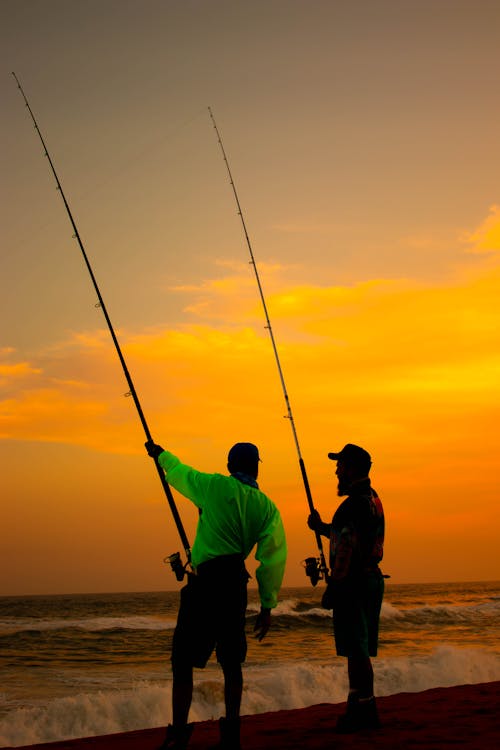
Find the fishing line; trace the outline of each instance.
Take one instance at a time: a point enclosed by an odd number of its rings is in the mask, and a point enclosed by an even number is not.
[[[101,308],[114,344],[117,354],[130,391],[124,395],[132,397],[148,442],[153,440],[147,423],[134,385],[109,316],[102,296],[75,222],[51,158],[35,117],[22,87],[15,73],[12,72],[30,115],[48,161],[74,232],[73,237],[78,243],[99,302],[96,306]],[[164,560],[169,562],[178,580],[182,580],[187,566],[191,566],[191,556],[190,545],[177,509],[171,489],[166,480],[163,470],[155,458],[155,465],[187,557],[187,562],[184,566],[180,560],[179,553],[175,553]]]
[[[290,423],[297,452],[302,479],[310,512],[314,512],[314,505],[306,470],[299,443],[297,432],[276,343],[258,270],[238,195],[220,133],[210,106],[208,109],[222,154],[237,207],[250,257],[250,264],[253,268],[266,321],[266,327],[269,333],[287,410],[286,417]],[[328,581],[328,571],[323,550],[320,532],[314,532],[318,549],[319,558],[308,558],[304,561],[306,572],[314,586],[321,577]]]

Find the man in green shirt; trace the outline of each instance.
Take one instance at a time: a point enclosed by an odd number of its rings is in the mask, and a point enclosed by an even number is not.
[[[194,571],[181,591],[181,602],[172,647],[173,690],[172,695],[173,720],[167,729],[167,735],[161,750],[185,750],[194,725],[187,723],[193,688],[193,668],[205,666],[214,649],[224,674],[224,690],[226,717],[220,719],[221,750],[240,750],[240,710],[243,682],[241,665],[246,659],[245,619],[248,575],[244,562],[256,545],[255,557],[260,564],[255,572],[262,606],[253,630],[260,642],[265,636],[271,624],[271,609],[276,606],[286,561],[286,541],[280,513],[272,501],[260,491],[257,483],[259,459],[258,447],[250,443],[237,443],[229,450],[227,466],[230,476],[200,472],[183,463],[174,455],[149,440],[145,446],[164,471],[168,483],[197,506],[200,513],[191,558]]]

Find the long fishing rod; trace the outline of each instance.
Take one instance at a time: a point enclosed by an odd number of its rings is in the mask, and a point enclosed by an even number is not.
[[[101,308],[109,330],[130,391],[126,395],[132,397],[148,442],[153,440],[147,423],[133,382],[109,316],[101,293],[82,242],[80,235],[51,158],[35,117],[22,87],[15,73],[12,72],[27,107],[48,161],[74,232],[73,236],[77,241],[82,254],[99,302],[97,306]],[[178,580],[182,580],[186,569],[191,563],[191,556],[190,545],[185,531],[170,487],[166,480],[163,470],[155,457],[155,465],[187,557],[187,562],[184,566],[180,559],[179,553],[175,553],[167,558]]]
[[[253,268],[266,321],[266,327],[269,333],[287,410],[286,417],[290,423],[298,456],[300,469],[310,513],[314,512],[314,505],[306,470],[299,443],[293,414],[276,343],[258,270],[238,195],[220,133],[210,106],[208,109],[222,154],[237,207],[250,257],[250,264]],[[306,573],[310,578],[314,586],[322,576],[326,582],[328,578],[328,569],[326,563],[320,534],[316,530],[315,534],[319,558],[306,558],[305,563]]]

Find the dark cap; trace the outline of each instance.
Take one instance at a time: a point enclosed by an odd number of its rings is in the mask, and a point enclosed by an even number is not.
[[[352,464],[363,464],[371,465],[371,458],[369,453],[359,446],[352,444],[346,444],[339,453],[332,452],[328,453],[328,458],[337,461],[341,461]]]
[[[253,443],[240,442],[233,445],[228,454],[228,464],[239,466],[247,466],[257,464],[260,460],[258,449]]]

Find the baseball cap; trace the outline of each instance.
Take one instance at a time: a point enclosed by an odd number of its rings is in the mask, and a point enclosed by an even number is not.
[[[241,465],[246,466],[258,463],[260,460],[258,449],[253,443],[241,442],[233,445],[228,454],[228,463],[235,465]]]
[[[332,452],[328,453],[328,458],[332,460],[358,464],[359,463],[371,463],[371,457],[369,453],[359,446],[352,444],[346,444],[339,453]]]

